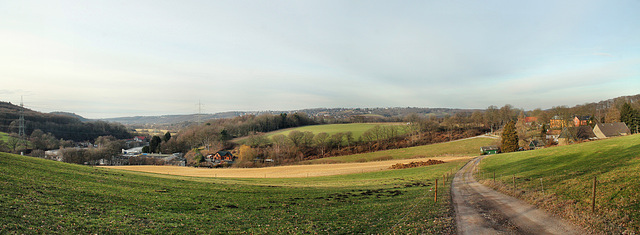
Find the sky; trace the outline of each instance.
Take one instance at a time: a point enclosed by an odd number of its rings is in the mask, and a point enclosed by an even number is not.
[[[25,107],[42,112],[61,111],[72,112],[88,118],[185,114],[232,111],[294,110],[308,108],[364,108],[385,107],[484,108],[508,104],[528,110],[564,105],[570,106],[640,93],[640,1],[430,1],[322,0],[262,1],[226,0],[203,1],[119,0],[93,1],[20,1],[0,0],[0,100],[19,104],[22,96]]]

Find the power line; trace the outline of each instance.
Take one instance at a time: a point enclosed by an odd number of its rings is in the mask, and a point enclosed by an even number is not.
[[[202,111],[202,104],[200,100],[199,101],[197,105],[198,105],[198,115],[197,113],[198,121],[198,125],[201,125],[202,123],[201,119]]]
[[[20,139],[25,147],[26,149],[27,144],[26,139],[25,128],[24,109],[23,98],[21,95],[21,101],[20,105],[21,107],[20,111],[19,124],[19,132],[18,134]]]

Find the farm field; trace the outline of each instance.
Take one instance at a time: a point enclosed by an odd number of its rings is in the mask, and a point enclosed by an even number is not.
[[[449,234],[455,232],[455,224],[449,200],[449,185],[440,188],[438,202],[434,202],[434,179],[441,179],[444,174],[462,166],[466,161],[457,161],[419,168],[306,178],[210,178],[164,175],[76,165],[4,153],[0,154],[0,233],[32,234],[37,233],[71,233],[75,234],[134,233],[247,233],[251,234],[312,233],[344,234],[351,233]]]
[[[279,134],[288,135],[292,131],[301,131],[299,132],[309,131],[315,134],[319,133],[324,132],[330,135],[340,133],[352,132],[353,136],[356,140],[366,131],[374,127],[379,125],[384,126],[406,126],[406,123],[354,123],[350,124],[336,124],[316,125],[300,127],[283,130],[276,131],[268,133],[268,137]],[[400,134],[405,133],[401,129]]]
[[[471,138],[454,141],[407,148],[387,150],[368,153],[357,154],[333,157],[312,160],[304,162],[310,164],[335,163],[342,163],[357,162],[372,161],[378,159],[400,159],[423,158],[429,158],[451,156],[476,156],[480,154],[480,147],[494,144],[499,140],[489,137],[481,136],[479,137]]]
[[[104,166],[104,168],[127,170],[163,174],[187,176],[200,177],[223,177],[246,178],[284,178],[307,177],[338,175],[361,173],[388,170],[393,165],[399,163],[409,163],[413,161],[428,161],[427,157],[418,159],[403,159],[384,161],[378,161],[362,163],[325,164],[303,165],[279,166],[260,168],[226,168],[220,169],[202,168],[171,166],[152,166],[148,165],[136,166]],[[428,159],[442,160],[447,162],[454,161],[467,161],[472,157],[460,156],[438,157]]]
[[[531,151],[494,155],[485,158],[480,165],[482,170],[476,177],[485,179],[480,181],[505,193],[517,196],[540,208],[544,208],[592,231],[599,231],[616,234],[626,233],[631,234],[640,232],[640,184],[638,180],[640,176],[640,135],[628,136],[564,146]],[[596,211],[592,212],[593,178],[597,176]],[[513,179],[515,175],[517,191],[513,191]],[[493,171],[496,175],[496,183],[493,183]]]

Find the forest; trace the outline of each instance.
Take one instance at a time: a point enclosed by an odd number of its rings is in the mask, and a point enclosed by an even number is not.
[[[110,123],[102,121],[90,121],[82,122],[79,118],[71,116],[49,113],[43,113],[24,108],[23,112],[25,121],[25,135],[30,136],[34,130],[40,130],[46,133],[50,133],[58,139],[71,140],[76,142],[87,141],[92,141],[101,136],[112,136],[118,139],[126,139],[132,137],[130,132],[124,125],[116,123]],[[0,102],[0,132],[15,133],[19,133],[19,123],[20,113],[22,108],[7,102]]]

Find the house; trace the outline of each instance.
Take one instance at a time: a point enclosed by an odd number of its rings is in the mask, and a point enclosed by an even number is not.
[[[630,135],[630,131],[626,124],[622,122],[619,122],[615,123],[602,123],[596,124],[593,130],[593,131],[597,137],[601,139],[620,136]]]
[[[560,129],[566,127],[567,127],[567,123],[560,117],[556,115],[550,119],[550,128],[553,129]]]
[[[231,152],[227,151],[218,151],[218,152],[206,156],[205,159],[206,160],[210,162],[217,163],[227,162],[228,163],[233,163],[237,158],[238,157],[234,157]]]
[[[134,141],[139,142],[145,142],[147,138],[144,136],[135,136],[134,139]]]
[[[545,145],[546,144],[542,141],[538,140],[532,140],[529,144],[528,146],[529,150],[538,149],[543,148]]]
[[[481,152],[481,155],[485,155],[496,154],[499,152],[499,148],[496,146],[485,146],[480,148]]]
[[[523,117],[525,118],[520,118],[518,119],[518,123],[523,123],[525,125],[529,126],[533,125],[533,123],[537,122],[537,117]]]
[[[558,138],[558,144],[560,145],[564,145],[572,143],[576,141],[590,140],[597,139],[597,138],[593,130],[590,126],[579,126],[577,127],[570,127],[564,128],[559,137]]]
[[[548,130],[546,134],[546,138],[547,142],[552,141],[555,143],[559,142],[558,141],[558,139],[561,133],[561,130]]]
[[[591,118],[591,116],[575,116],[573,120],[573,126],[577,127],[580,126],[584,126],[589,125],[589,122]]]

